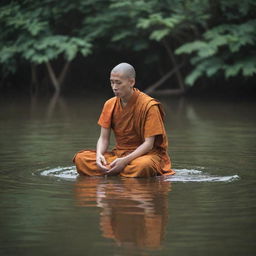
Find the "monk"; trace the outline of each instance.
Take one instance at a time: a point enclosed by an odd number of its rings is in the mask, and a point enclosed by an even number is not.
[[[133,66],[127,63],[121,63],[112,69],[110,76],[110,83],[115,96],[107,101],[106,101],[99,119],[98,123],[101,127],[100,136],[97,143],[97,151],[84,150],[79,152],[74,156],[73,160],[76,166],[78,173],[88,176],[106,176],[119,175],[125,177],[150,177],[162,175],[171,175],[175,173],[171,168],[171,162],[167,152],[168,142],[163,121],[164,114],[161,103],[135,88],[135,79],[136,75]],[[114,133],[116,142],[116,146],[112,151],[108,151],[111,129]]]

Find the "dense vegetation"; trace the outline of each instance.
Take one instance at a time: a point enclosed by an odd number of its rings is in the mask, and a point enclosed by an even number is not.
[[[106,78],[106,71],[121,60],[133,62],[140,74],[140,79],[145,85],[144,89],[150,93],[154,92],[161,85],[164,93],[183,93],[187,87],[197,84],[217,84],[227,82],[233,77],[238,81],[246,84],[251,82],[256,73],[256,2],[252,0],[165,0],[161,1],[155,0],[76,0],[70,1],[43,0],[39,1],[29,0],[16,0],[8,1],[2,0],[0,4],[0,56],[1,88],[10,87],[16,88],[17,84],[31,85],[21,88],[35,92],[50,83],[57,93],[62,90],[65,78],[69,77],[66,88],[80,84],[88,88],[92,82],[99,83],[103,81],[98,77]],[[90,71],[85,73],[81,67],[85,68]],[[95,76],[90,75],[94,72]]]

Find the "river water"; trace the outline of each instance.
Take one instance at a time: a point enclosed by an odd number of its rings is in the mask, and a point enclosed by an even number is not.
[[[58,100],[1,99],[0,110],[0,255],[73,255],[195,255],[233,255],[255,255],[255,230],[256,140],[255,132],[256,118],[256,103],[206,100],[160,97],[166,111],[166,127],[170,144],[169,149],[174,169],[178,172],[175,176],[146,179],[102,178],[91,178],[79,177],[76,173],[72,161],[73,154],[82,149],[94,149],[100,129],[96,124],[105,96],[89,96],[82,98],[62,98]]]

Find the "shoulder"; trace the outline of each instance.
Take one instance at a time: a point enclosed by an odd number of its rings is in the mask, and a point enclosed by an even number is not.
[[[139,100],[143,101],[148,102],[152,100],[154,100],[154,98],[152,98],[152,97],[148,95],[143,92],[139,91],[138,98]]]
[[[115,104],[115,103],[117,99],[117,97],[113,97],[109,99],[104,103],[104,107],[109,107]]]
[[[112,115],[116,100],[116,97],[114,97],[106,101],[102,110],[98,123],[101,127],[108,128],[112,127],[111,126],[111,121]]]
[[[163,120],[165,115],[165,113],[162,104],[157,99],[153,98],[150,96],[142,92],[140,92],[139,95],[138,100],[139,98],[138,103],[140,111],[144,111],[147,113],[149,113],[149,109],[151,113],[154,112],[154,113],[159,112],[162,117]]]
[[[160,105],[161,103],[157,100],[146,94],[140,91],[139,94],[138,99],[138,103],[143,107],[148,109],[155,105]]]

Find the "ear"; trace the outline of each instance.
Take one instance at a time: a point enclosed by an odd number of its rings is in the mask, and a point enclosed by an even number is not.
[[[130,80],[130,86],[133,87],[134,87],[135,83],[135,79],[134,78],[130,78],[129,82]]]

